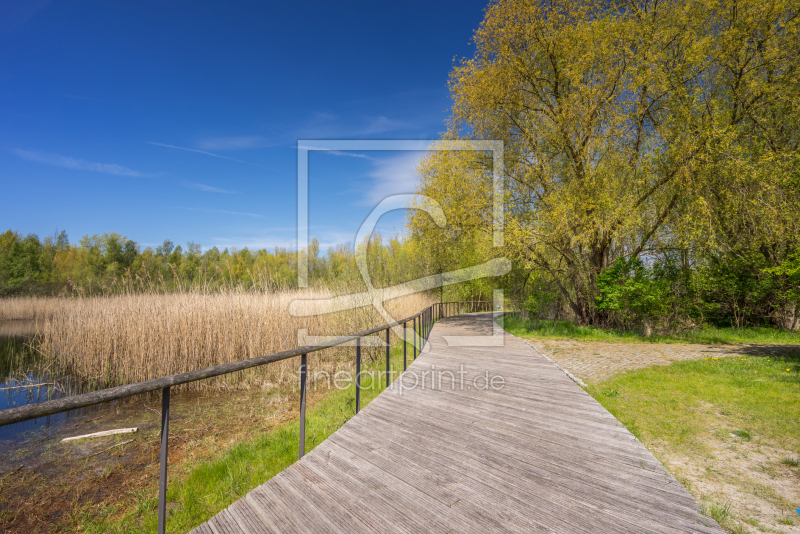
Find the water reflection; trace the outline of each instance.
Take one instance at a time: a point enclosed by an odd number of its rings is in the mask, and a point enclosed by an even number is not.
[[[82,389],[75,381],[62,374],[54,373],[49,365],[36,351],[33,344],[35,325],[32,321],[8,321],[0,323],[0,410],[41,402],[77,393]],[[38,419],[0,427],[0,440],[8,440],[17,441],[24,438],[28,432],[57,425],[71,417],[81,414],[82,410],[73,411],[44,417]]]

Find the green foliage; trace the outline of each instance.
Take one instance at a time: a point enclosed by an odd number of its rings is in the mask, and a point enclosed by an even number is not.
[[[71,245],[65,232],[58,233],[42,241],[35,235],[22,236],[10,230],[0,235],[0,294],[40,293],[35,288],[47,287],[51,290],[86,294],[130,291],[169,292],[201,287],[207,289],[241,287],[275,290],[296,287],[298,252],[281,248],[253,250],[246,248],[220,251],[216,246],[204,251],[199,243],[189,241],[184,248],[167,239],[159,247],[142,249],[135,241],[117,233],[108,233],[83,236],[76,245]],[[411,240],[387,239],[375,234],[362,246],[366,247],[371,281],[375,287],[386,287],[431,274],[434,268],[419,251],[419,244]],[[361,276],[356,267],[354,249],[342,244],[322,252],[318,239],[314,238],[310,244],[309,265],[309,281],[312,285],[331,286],[342,283],[352,287],[361,284]],[[491,295],[491,286],[483,291]]]
[[[597,277],[597,295],[595,302],[596,310],[612,324],[625,329],[641,328],[649,336],[654,328],[664,331],[675,331],[688,324],[702,307],[702,303],[696,301],[690,271],[682,269],[669,257],[647,266],[639,257],[630,260],[620,259]]]
[[[548,286],[537,280],[532,286],[527,295],[524,305],[525,310],[529,316],[535,323],[537,328],[542,317],[551,310],[558,299],[558,295]]]
[[[15,285],[27,281],[40,281],[42,276],[40,261],[42,245],[37,235],[32,234],[22,237],[9,230],[2,237],[0,244],[0,282],[6,285]]]
[[[759,250],[747,249],[732,250],[726,254],[709,254],[705,264],[698,267],[696,275],[697,283],[703,301],[708,304],[707,320],[713,324],[734,326],[739,328],[750,325],[764,325],[771,324],[794,330],[798,325],[798,316],[800,300],[800,247],[795,246],[773,247],[762,246]]]

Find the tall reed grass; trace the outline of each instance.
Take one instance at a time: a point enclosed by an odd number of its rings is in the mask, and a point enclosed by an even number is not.
[[[30,320],[42,320],[48,317],[52,317],[70,304],[71,299],[52,297],[12,297],[0,299],[0,321]]]
[[[298,329],[307,329],[309,335],[343,335],[382,324],[384,320],[364,301],[358,309],[307,317],[294,317],[287,311],[292,300],[328,298],[334,296],[334,291],[318,289],[274,293],[255,291],[230,291],[218,293],[194,292],[170,294],[128,294],[81,298],[9,299],[0,301],[0,318],[36,318],[38,333],[33,344],[44,356],[69,373],[84,380],[89,389],[109,387],[246,359],[298,347]],[[190,384],[187,389],[222,388],[245,388],[293,383],[297,380],[297,358],[230,375]],[[309,369],[333,372],[354,367],[353,347],[338,347],[316,352],[309,357]],[[413,315],[433,302],[432,296],[417,294],[389,301],[385,306],[397,319]],[[366,349],[365,356],[377,356],[381,349]]]

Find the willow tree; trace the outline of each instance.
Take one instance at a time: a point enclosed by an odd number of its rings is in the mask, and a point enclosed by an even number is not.
[[[505,147],[506,252],[521,264],[549,275],[580,321],[593,324],[600,319],[594,308],[597,277],[617,259],[629,260],[670,247],[713,244],[721,213],[755,188],[769,201],[752,209],[766,218],[785,209],[787,185],[797,168],[797,135],[787,127],[797,116],[797,2],[642,1],[638,2],[501,0],[490,5],[474,39],[477,53],[451,71],[450,88],[454,104],[445,139],[502,139]],[[452,225],[448,239],[491,230],[490,159],[479,152],[431,152],[420,165],[420,191],[442,203]],[[411,227],[417,234],[437,232],[423,215],[412,215]],[[779,113],[789,113],[793,119],[780,119]],[[781,175],[765,181],[766,172]]]

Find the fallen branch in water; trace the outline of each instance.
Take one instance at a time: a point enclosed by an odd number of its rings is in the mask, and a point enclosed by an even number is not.
[[[95,437],[99,437],[120,434],[137,432],[139,428],[126,428],[122,429],[119,429],[103,431],[84,435],[72,437],[65,438],[60,441],[63,442],[81,439]]]

